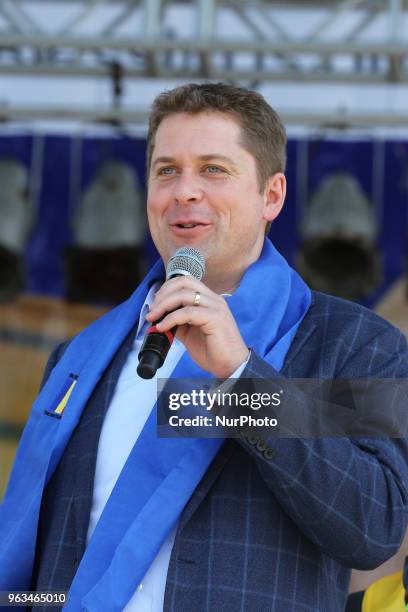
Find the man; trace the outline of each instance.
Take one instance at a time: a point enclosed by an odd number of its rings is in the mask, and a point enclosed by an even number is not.
[[[159,328],[164,332],[178,325],[177,339],[158,374],[162,377],[242,377],[272,379],[290,388],[290,378],[399,378],[408,376],[407,347],[402,334],[374,314],[354,304],[312,292],[264,237],[269,225],[279,214],[285,198],[285,131],[277,115],[259,94],[224,84],[187,85],[158,96],[153,106],[148,133],[148,216],[151,233],[162,259],[131,298],[51,356],[44,385],[22,439],[1,516],[0,589],[70,590],[66,610],[284,611],[301,610],[332,612],[344,609],[351,567],[373,568],[396,552],[405,532],[408,502],[406,486],[408,449],[404,439],[369,438],[291,439],[266,437],[255,429],[241,432],[238,440],[158,439],[155,424],[155,380],[143,381],[136,376],[137,355],[148,324],[164,316]],[[207,260],[204,282],[186,276],[163,282],[164,265],[180,246],[194,246]]]

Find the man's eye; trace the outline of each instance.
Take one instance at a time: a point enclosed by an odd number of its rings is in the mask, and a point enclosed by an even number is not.
[[[213,174],[222,173],[223,171],[220,167],[216,166],[208,166],[207,165],[206,170],[208,173]]]
[[[171,175],[174,171],[174,168],[172,167],[164,167],[159,169],[159,175],[163,175],[167,176]]]

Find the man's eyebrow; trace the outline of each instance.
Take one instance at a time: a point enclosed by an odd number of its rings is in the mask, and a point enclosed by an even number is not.
[[[207,154],[198,156],[198,159],[202,161],[219,160],[235,165],[233,159],[221,154],[215,153],[213,154]],[[168,156],[161,156],[154,160],[152,165],[153,167],[160,163],[175,163],[175,158]]]
[[[174,162],[174,158],[166,156],[163,156],[159,157],[154,161],[152,165],[153,167],[160,163],[167,163]]]
[[[221,160],[228,163],[233,164],[234,164],[233,160],[230,158],[224,155],[216,153],[212,154],[208,154],[200,156],[198,157],[203,161],[207,161],[215,159]]]

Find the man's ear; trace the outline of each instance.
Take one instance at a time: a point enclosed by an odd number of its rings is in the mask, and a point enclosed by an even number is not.
[[[263,217],[266,221],[271,222],[279,215],[283,206],[286,194],[286,176],[282,173],[276,173],[267,180],[264,192],[264,206]]]

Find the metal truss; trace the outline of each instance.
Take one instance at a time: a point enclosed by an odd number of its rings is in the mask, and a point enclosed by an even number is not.
[[[117,76],[132,79],[149,78],[178,79],[216,79],[257,82],[280,81],[376,83],[406,83],[408,79],[408,44],[402,25],[408,8],[404,0],[340,0],[323,3],[294,1],[281,4],[259,0],[200,0],[178,3],[161,0],[0,0],[0,74],[100,77]],[[316,23],[306,31],[299,23],[296,31],[285,24],[284,10],[292,9],[292,21],[296,22],[295,10],[314,12],[317,16]],[[178,6],[191,13],[191,31],[179,30],[174,25],[168,26],[166,17]],[[238,33],[221,31],[227,14],[233,17]],[[47,15],[51,6],[54,17],[58,6],[62,18],[57,28]],[[379,28],[375,40],[367,40],[364,35],[376,21]]]
[[[244,83],[255,88],[269,82],[304,83],[352,83],[356,85],[380,83],[408,83],[408,40],[403,25],[408,16],[408,0],[288,0],[284,1],[246,0],[84,0],[0,0],[0,75],[102,78],[110,78],[114,85],[115,112],[119,111],[122,83],[126,80],[148,79],[181,80],[219,80]]]

